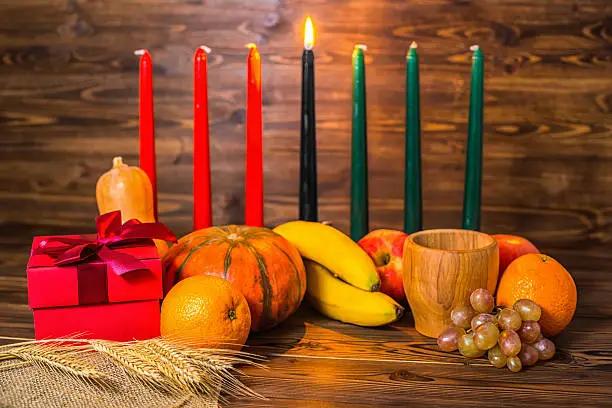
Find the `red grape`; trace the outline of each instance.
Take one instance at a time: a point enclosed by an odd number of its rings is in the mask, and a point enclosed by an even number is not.
[[[538,350],[532,346],[528,344],[523,343],[520,351],[517,356],[521,361],[523,367],[531,366],[537,363],[538,359]]]
[[[476,312],[483,313],[489,313],[493,311],[494,305],[494,301],[493,297],[488,290],[483,288],[479,288],[472,292],[470,296],[470,301],[471,305]]]
[[[459,337],[465,334],[465,330],[463,328],[455,327],[451,326],[446,329],[439,335],[437,339],[437,343],[439,347],[442,351],[450,352],[454,351],[458,349],[458,343]]]
[[[471,326],[471,321],[475,314],[474,310],[469,306],[457,306],[451,310],[451,320],[454,325],[468,330]]]
[[[520,338],[516,332],[511,330],[505,330],[500,334],[498,342],[501,349],[503,353],[507,356],[512,357],[517,355],[520,351],[521,347],[521,343]]]
[[[484,323],[488,322],[493,323],[497,326],[497,321],[495,317],[493,315],[485,313],[481,313],[477,315],[471,320],[471,329],[475,331],[477,327]]]
[[[520,328],[522,321],[519,313],[512,309],[506,308],[501,310],[497,316],[498,322],[501,329],[508,330],[512,330],[516,331]]]
[[[541,316],[541,308],[534,302],[528,299],[521,299],[514,303],[513,309],[517,311],[521,315],[522,320],[526,320],[539,321]]]
[[[542,360],[547,360],[551,359],[554,355],[556,350],[554,343],[548,339],[543,338],[532,345],[538,351],[539,359]]]
[[[526,343],[532,343],[538,340],[541,333],[541,331],[539,323],[535,321],[523,321],[521,326],[517,332],[522,341]]]

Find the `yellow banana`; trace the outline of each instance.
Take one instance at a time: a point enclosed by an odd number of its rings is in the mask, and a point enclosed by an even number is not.
[[[324,266],[344,281],[360,289],[368,291],[376,291],[380,289],[380,278],[373,262],[366,252],[347,236],[336,228],[318,222],[298,221],[291,221],[276,227],[274,231],[296,246],[302,257],[312,260]]]
[[[324,267],[314,262],[306,260],[305,264],[307,273],[307,292],[310,303],[321,313],[327,317],[347,323],[369,327],[385,325],[400,320],[405,309],[390,297],[380,292],[370,292],[358,289],[336,278]]]

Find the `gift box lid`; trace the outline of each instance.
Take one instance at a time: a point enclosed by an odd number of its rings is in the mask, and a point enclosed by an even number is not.
[[[44,236],[34,237],[31,255],[27,268],[28,296],[29,305],[32,309],[93,304],[115,303],[132,301],[161,299],[163,295],[162,282],[162,268],[157,249],[152,240],[143,240],[132,244],[113,247],[113,251],[131,255],[142,262],[146,269],[132,271],[121,275],[115,273],[100,259],[93,256],[84,262],[62,266],[54,265],[54,258],[36,250],[43,241],[52,237]],[[70,235],[61,238],[82,238],[95,239],[96,235]]]
[[[152,240],[143,240],[133,245],[115,246],[112,250],[131,255],[141,260],[150,259],[159,259],[159,255],[156,246]],[[35,253],[35,249],[39,247],[42,242],[51,238],[56,238],[53,236],[38,236],[33,239],[31,254],[27,267],[29,268],[44,267],[50,267],[54,266],[54,258],[44,253]],[[96,239],[96,234],[89,234],[85,235],[74,235],[60,236],[63,238],[83,238],[92,240]]]

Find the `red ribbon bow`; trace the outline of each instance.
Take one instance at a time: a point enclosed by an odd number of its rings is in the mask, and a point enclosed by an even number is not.
[[[134,218],[121,225],[121,211],[115,211],[101,215],[96,218],[97,239],[62,237],[51,237],[41,242],[36,252],[44,254],[55,258],[54,265],[60,266],[85,262],[97,256],[112,271],[117,275],[121,275],[138,270],[148,269],[140,260],[131,255],[114,250],[115,247],[126,246],[151,239],[158,239],[167,241],[176,242],[176,236],[163,224],[158,222],[150,223],[142,223]]]

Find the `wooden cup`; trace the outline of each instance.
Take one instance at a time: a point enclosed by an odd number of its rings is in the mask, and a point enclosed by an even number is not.
[[[450,312],[457,305],[468,305],[471,292],[479,288],[486,288],[493,294],[497,283],[499,258],[498,247],[494,238],[484,233],[468,230],[440,229],[438,230],[427,230],[411,234],[405,243],[403,257],[404,266],[403,275],[404,289],[413,314],[416,330],[425,336],[436,337],[446,328],[451,325]]]

